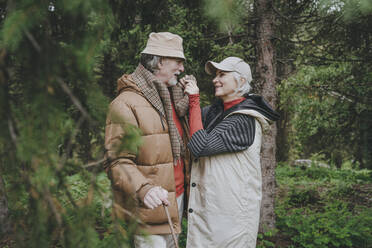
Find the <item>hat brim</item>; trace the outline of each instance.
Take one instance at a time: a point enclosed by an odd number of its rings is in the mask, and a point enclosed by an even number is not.
[[[226,66],[222,65],[220,64],[222,63],[217,63],[212,61],[208,61],[205,65],[205,70],[207,74],[211,75],[215,75],[216,71],[218,70],[230,72],[233,71],[232,69]]]
[[[158,48],[160,47],[154,48],[150,47],[146,47],[141,53],[155,55],[163,57],[167,57],[180,58],[184,60],[185,60],[185,57],[183,52],[182,51],[170,50],[166,48]]]

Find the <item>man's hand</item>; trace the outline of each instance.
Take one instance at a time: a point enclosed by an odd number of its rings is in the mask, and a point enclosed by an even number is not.
[[[197,81],[195,77],[192,75],[186,75],[186,76],[181,79],[180,78],[180,83],[184,88],[184,92],[190,95],[199,94],[199,89],[197,85]]]
[[[163,204],[163,203],[166,205],[170,205],[169,201],[168,200],[168,191],[158,186],[151,188],[146,194],[144,198],[144,202],[145,206],[151,209],[153,209]]]

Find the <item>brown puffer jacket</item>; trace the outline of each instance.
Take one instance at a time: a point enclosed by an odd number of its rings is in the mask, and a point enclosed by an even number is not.
[[[177,233],[180,233],[181,229],[179,221],[176,198],[173,160],[170,139],[168,132],[168,127],[166,119],[160,116],[157,111],[144,96],[134,81],[132,81],[130,75],[123,75],[118,81],[118,89],[119,95],[111,102],[106,122],[105,144],[106,152],[106,157],[110,162],[106,169],[112,184],[114,195],[114,213],[118,218],[129,220],[128,210],[146,224],[141,229],[150,234],[167,234],[171,233],[163,207],[160,206],[153,210],[149,209],[144,206],[143,201],[145,195],[149,189],[155,186],[161,186],[169,192],[168,197],[171,204],[168,208],[170,213],[174,228]],[[117,153],[126,130],[132,126],[137,127],[141,130],[142,144],[137,152],[120,149]],[[189,183],[190,160],[185,158],[185,183]],[[188,133],[186,126],[186,121],[181,118],[185,137]],[[185,192],[188,185],[186,185]]]

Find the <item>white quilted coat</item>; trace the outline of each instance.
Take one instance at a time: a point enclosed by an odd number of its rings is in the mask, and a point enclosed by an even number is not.
[[[243,151],[232,153],[227,153],[200,158],[199,163],[194,163],[191,172],[191,180],[190,195],[188,209],[188,225],[187,248],[252,248],[256,246],[256,241],[258,229],[260,212],[260,206],[262,194],[262,184],[260,160],[260,151],[261,147],[262,131],[268,127],[268,119],[256,111],[252,110],[240,110],[229,115],[240,113],[253,116],[256,120],[255,125],[256,126],[254,142],[249,148]]]

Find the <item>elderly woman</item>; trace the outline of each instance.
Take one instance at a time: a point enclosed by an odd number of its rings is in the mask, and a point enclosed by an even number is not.
[[[241,248],[256,247],[256,241],[259,223],[261,195],[261,178],[260,155],[262,132],[271,122],[277,120],[279,116],[260,96],[248,94],[252,77],[249,65],[239,58],[235,57],[229,57],[218,63],[210,61],[206,63],[205,69],[208,74],[215,75],[213,82],[215,89],[215,96],[220,99],[214,104],[200,110],[199,99],[199,90],[195,80],[189,78],[181,80],[185,85],[185,92],[189,94],[190,127],[191,139],[188,146],[195,159],[191,173],[191,184],[188,211],[188,225],[187,248],[228,248]]]

